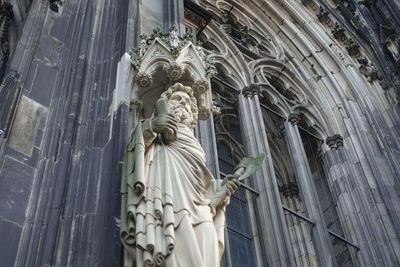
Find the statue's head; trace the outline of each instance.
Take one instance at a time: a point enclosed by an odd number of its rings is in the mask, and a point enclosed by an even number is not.
[[[198,117],[198,112],[197,101],[193,94],[192,88],[188,86],[184,86],[180,83],[176,83],[161,95],[161,98],[164,98],[168,103],[171,113],[174,114],[178,121],[192,128],[196,125]]]

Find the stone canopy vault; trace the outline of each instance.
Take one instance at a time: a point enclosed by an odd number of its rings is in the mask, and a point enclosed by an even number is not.
[[[131,89],[131,103],[139,112],[139,118],[147,118],[151,116],[154,109],[155,102],[164,91],[170,86],[177,83],[192,87],[197,103],[199,110],[199,120],[205,120],[209,118],[213,110],[210,82],[210,78],[216,74],[216,70],[213,63],[207,59],[206,55],[202,47],[192,43],[190,35],[178,36],[176,27],[174,25],[167,34],[163,34],[159,29],[155,29],[150,36],[145,35],[141,35],[140,47],[134,50],[128,52],[130,58],[129,75],[125,80],[129,84],[125,85]]]

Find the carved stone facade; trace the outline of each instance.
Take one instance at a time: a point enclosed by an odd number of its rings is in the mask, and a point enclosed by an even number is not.
[[[266,153],[266,160],[260,171],[240,187],[227,210],[228,223],[225,254],[221,266],[400,266],[400,108],[399,104],[400,86],[399,62],[400,58],[400,5],[396,0],[366,1],[278,0],[274,1],[198,0],[164,0],[142,1],[109,0],[95,1],[76,0],[20,1],[0,1],[0,237],[9,242],[0,246],[1,266],[122,266],[124,260],[119,237],[120,181],[123,151],[131,128],[140,120],[152,116],[155,100],[175,81],[193,87],[199,105],[199,121],[195,133],[206,153],[208,167],[216,177],[223,177],[240,157]]]

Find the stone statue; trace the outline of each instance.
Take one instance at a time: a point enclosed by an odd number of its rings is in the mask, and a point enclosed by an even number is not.
[[[214,267],[218,266],[224,249],[224,231],[225,217],[224,210],[229,201],[229,197],[238,188],[239,182],[246,170],[246,166],[239,166],[235,174],[229,176],[222,180],[215,180],[205,165],[205,153],[193,133],[193,128],[196,124],[198,111],[195,98],[191,88],[177,83],[164,92],[156,104],[155,114],[153,118],[140,121],[130,136],[125,154],[121,188],[122,197],[121,224],[120,229],[121,239],[127,253],[126,266],[169,266]]]

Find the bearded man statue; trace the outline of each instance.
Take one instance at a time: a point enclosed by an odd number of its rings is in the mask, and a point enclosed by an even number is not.
[[[155,115],[151,118],[140,121],[131,133],[125,153],[121,188],[122,198],[121,221],[120,229],[121,239],[126,251],[125,266],[129,267],[133,266],[202,267],[215,267],[220,266],[220,261],[224,248],[224,233],[225,217],[224,210],[229,201],[230,195],[237,189],[239,182],[234,179],[215,180],[205,164],[205,154],[200,144],[194,136],[193,129],[196,124],[198,111],[195,98],[191,88],[177,83],[162,94],[156,105]]]

